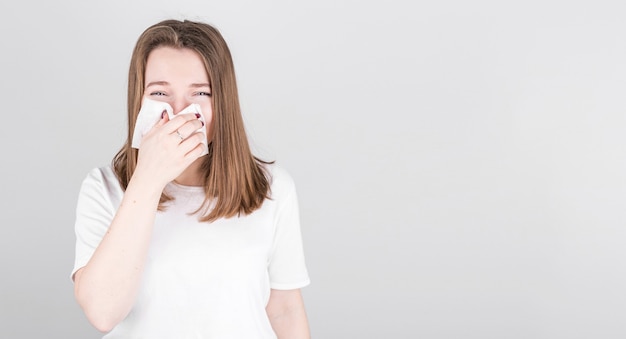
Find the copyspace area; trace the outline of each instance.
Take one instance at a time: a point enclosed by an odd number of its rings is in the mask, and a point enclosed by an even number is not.
[[[626,51],[624,3],[616,1],[449,1],[439,2],[326,0],[303,2],[281,1],[86,1],[0,3],[0,28],[4,31],[0,67],[0,93],[3,116],[1,139],[3,203],[0,218],[0,336],[8,338],[99,338],[75,302],[69,275],[74,261],[74,211],[80,182],[91,168],[108,164],[126,137],[126,81],[131,51],[139,34],[149,25],[167,17],[203,20],[218,26],[229,44],[234,57],[242,106],[252,144],[258,155],[281,164],[294,176],[299,194],[305,251],[312,284],[303,291],[314,338],[544,339],[625,338],[626,232]]]

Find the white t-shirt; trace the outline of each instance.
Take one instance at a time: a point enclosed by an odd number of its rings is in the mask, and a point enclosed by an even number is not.
[[[127,317],[103,338],[129,338],[221,338],[276,338],[265,311],[271,289],[286,290],[304,287],[310,282],[304,260],[296,192],[291,175],[276,165],[267,165],[271,178],[271,199],[266,199],[261,208],[246,216],[219,219],[211,223],[198,222],[198,215],[188,215],[202,204],[204,197],[203,187],[184,186],[173,183],[168,184],[164,190],[176,199],[167,203],[167,211],[157,212],[141,286],[133,308]],[[111,167],[94,168],[83,181],[76,209],[76,256],[72,275],[88,262],[107,230],[123,197],[123,192]]]

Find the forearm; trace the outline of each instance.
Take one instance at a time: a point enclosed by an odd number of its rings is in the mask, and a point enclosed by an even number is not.
[[[290,312],[278,317],[276,317],[271,320],[271,324],[274,330],[277,335],[278,339],[309,339],[310,337],[308,322],[305,313],[297,311],[295,312]]]
[[[107,232],[87,265],[77,273],[75,283],[75,292],[77,300],[83,309],[88,319],[95,327],[104,332],[109,331],[127,315],[135,300],[149,246],[155,216],[162,189],[155,187],[148,182],[133,178],[129,183],[119,208]]]
[[[301,295],[300,290],[282,291],[272,290],[266,311],[273,329],[279,339],[310,339],[310,331],[303,300]]]

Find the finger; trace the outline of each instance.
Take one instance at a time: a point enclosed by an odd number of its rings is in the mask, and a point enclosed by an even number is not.
[[[200,145],[205,147],[204,143],[206,140],[204,133],[200,132],[195,132],[180,143],[180,149],[186,154],[190,153],[193,149]]]
[[[159,128],[165,124],[169,121],[169,118],[166,111],[163,111],[161,115],[161,117],[153,127],[153,129],[155,128]]]
[[[201,120],[197,119],[196,120],[188,121],[176,130],[179,132],[183,139],[185,139],[196,131],[200,130],[204,125],[204,124]],[[177,131],[173,131],[175,132],[173,133],[177,135]]]
[[[181,161],[180,165],[185,168],[189,167],[192,163],[198,159],[204,154],[203,151],[203,145],[199,145],[186,154],[184,156]]]
[[[199,144],[191,150],[185,155],[185,159],[191,162],[204,155],[205,151],[207,147],[206,145],[201,143],[202,144]]]
[[[199,114],[195,114],[192,113],[188,114],[179,114],[177,115],[167,123],[164,127],[164,131],[167,133],[173,133],[182,126],[189,121],[198,120],[200,116]]]

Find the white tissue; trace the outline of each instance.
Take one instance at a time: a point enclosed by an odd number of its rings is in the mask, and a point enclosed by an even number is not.
[[[139,149],[140,147],[142,137],[160,120],[163,112],[166,111],[170,120],[174,118],[173,109],[168,103],[145,98],[144,97],[140,111],[138,114],[132,139],[131,146],[133,148]],[[196,132],[201,132],[205,137],[202,142],[205,146],[203,155],[208,154],[206,132],[206,122],[204,116],[201,111],[200,105],[196,104],[191,104],[180,112],[177,114],[196,113],[200,114],[200,120],[205,124]]]

